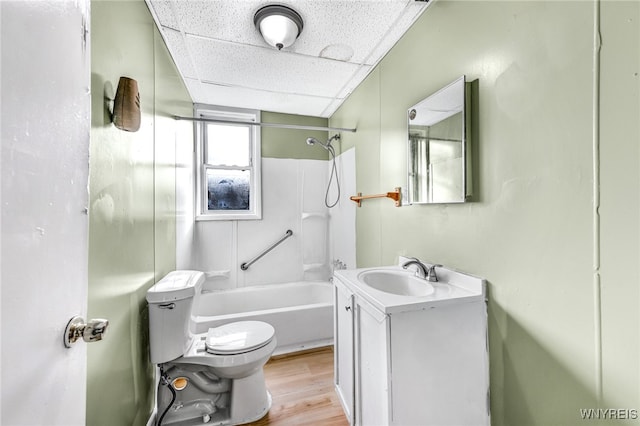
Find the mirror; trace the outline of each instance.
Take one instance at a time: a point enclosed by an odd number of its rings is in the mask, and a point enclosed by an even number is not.
[[[470,145],[467,136],[469,132],[467,121],[469,114],[466,109],[468,93],[465,75],[408,109],[408,196],[410,204],[451,203],[461,203],[467,201],[471,194]]]

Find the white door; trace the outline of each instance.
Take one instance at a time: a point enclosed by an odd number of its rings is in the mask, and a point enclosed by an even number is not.
[[[1,155],[1,307],[1,386],[0,425],[85,425],[86,396],[86,344],[80,341],[68,349],[63,346],[63,331],[71,316],[86,313],[87,295],[87,218],[90,117],[90,58],[88,32],[89,0],[0,1],[0,2],[1,77],[0,96],[2,150]]]

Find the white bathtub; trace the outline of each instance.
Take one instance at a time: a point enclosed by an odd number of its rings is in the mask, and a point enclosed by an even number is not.
[[[276,284],[207,292],[202,294],[195,309],[192,324],[192,332],[203,333],[210,328],[234,321],[251,320],[263,321],[269,323],[275,328],[277,343],[275,355],[333,344],[333,296],[332,283],[313,281]]]

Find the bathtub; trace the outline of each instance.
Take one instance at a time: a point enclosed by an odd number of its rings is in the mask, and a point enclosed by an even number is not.
[[[246,287],[237,289],[203,292],[197,302],[192,319],[191,331],[197,333],[204,333],[210,328],[234,321],[255,320],[267,322],[275,328],[277,343],[274,355],[288,353],[333,344],[333,286],[330,282],[309,281]]]

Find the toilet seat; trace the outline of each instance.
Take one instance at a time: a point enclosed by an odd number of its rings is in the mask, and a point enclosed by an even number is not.
[[[231,355],[249,352],[260,348],[268,344],[273,339],[275,332],[274,327],[265,322],[259,321],[238,321],[209,329],[206,336],[205,343],[206,352],[215,355]]]

